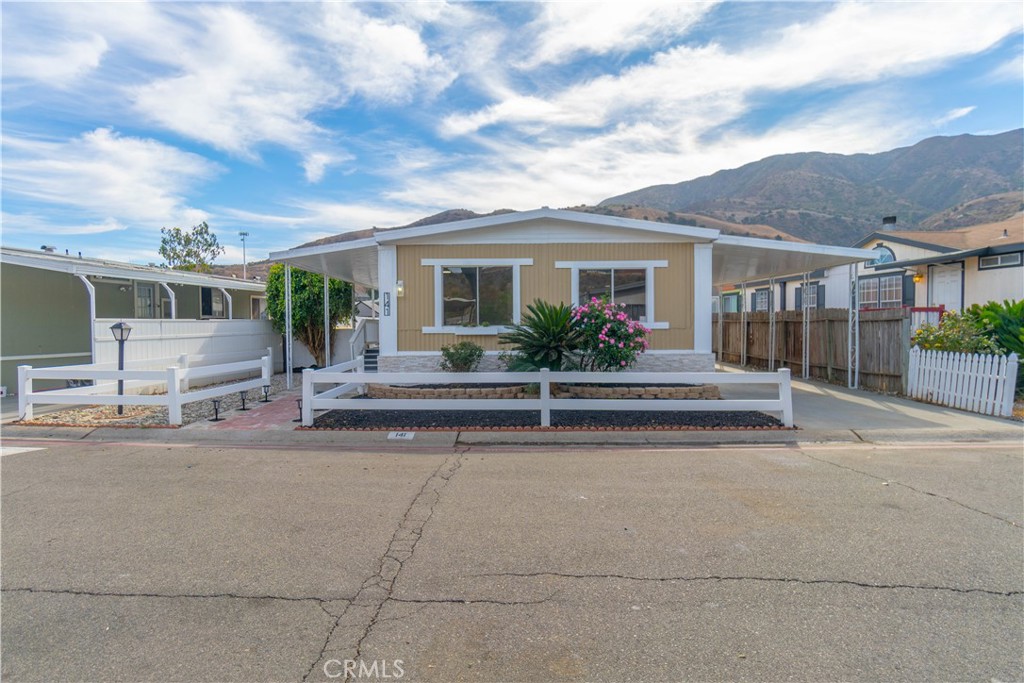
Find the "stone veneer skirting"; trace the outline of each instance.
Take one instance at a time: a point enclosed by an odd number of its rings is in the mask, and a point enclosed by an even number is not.
[[[635,366],[625,372],[713,372],[715,368],[715,354],[685,354],[665,353],[663,354],[644,354],[640,356]],[[378,366],[381,372],[439,372],[441,354],[426,354],[391,356],[381,355],[378,360]],[[478,370],[482,372],[493,372],[502,371],[497,354],[484,355]]]

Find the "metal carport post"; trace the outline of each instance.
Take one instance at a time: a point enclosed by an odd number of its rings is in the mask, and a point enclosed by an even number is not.
[[[291,266],[287,264],[285,266],[285,361],[286,387],[290,390],[293,386],[292,369],[293,365],[292,350],[292,338],[293,334],[292,315],[292,289]]]

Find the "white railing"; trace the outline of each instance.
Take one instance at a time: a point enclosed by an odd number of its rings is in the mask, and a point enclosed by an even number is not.
[[[793,414],[790,369],[781,369],[773,373],[731,373],[697,372],[671,373],[649,372],[611,373],[541,371],[537,372],[413,373],[364,373],[358,360],[319,370],[304,370],[302,377],[302,426],[312,426],[314,410],[374,410],[387,409],[410,410],[529,410],[541,412],[541,426],[551,426],[551,410],[613,410],[744,411],[778,412],[785,427],[793,427]],[[778,386],[778,397],[771,399],[625,399],[551,398],[551,385],[556,383],[644,384],[768,384]],[[539,384],[540,391],[537,399],[360,399],[355,397],[341,398],[345,393],[364,392],[367,383],[401,385],[461,383]],[[317,393],[316,385],[333,384],[330,389]]]
[[[161,370],[105,369],[84,365],[47,368],[18,367],[19,405],[19,417],[23,420],[33,419],[33,404],[94,405],[154,405],[168,407],[168,424],[182,425],[182,405],[270,385],[273,372],[271,350],[267,349],[267,354],[258,359],[196,367],[183,368],[176,365]],[[259,371],[260,377],[194,391],[181,390],[191,381],[251,372]],[[35,379],[90,380],[95,385],[37,392],[33,391],[33,383]],[[117,381],[123,381],[125,389],[162,384],[166,389],[166,394],[117,394]]]
[[[969,354],[924,350],[914,346],[911,350],[908,374],[908,394],[911,398],[983,414],[1008,417],[1012,415],[1019,359],[1016,354],[1001,356],[990,354]]]

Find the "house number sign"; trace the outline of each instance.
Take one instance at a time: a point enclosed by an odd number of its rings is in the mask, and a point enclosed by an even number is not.
[[[390,317],[391,313],[391,292],[383,292],[383,315],[386,317]]]

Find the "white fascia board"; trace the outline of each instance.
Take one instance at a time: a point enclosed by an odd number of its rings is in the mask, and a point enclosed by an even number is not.
[[[722,235],[715,243],[719,245],[727,245],[796,253],[816,254],[846,258],[853,262],[868,260],[872,260],[878,256],[872,250],[808,243],[788,242],[784,241],[726,235]]]
[[[392,243],[414,238],[521,223],[541,219],[545,219],[635,230],[641,230],[710,241],[717,239],[720,234],[718,230],[599,215],[572,211],[549,209],[538,209],[524,212],[517,212],[486,217],[384,232],[377,234],[375,238],[379,243]]]
[[[3,263],[75,275],[116,278],[126,280],[138,280],[148,282],[158,282],[251,291],[265,291],[265,283],[192,273],[170,269],[151,269],[139,267],[98,264],[83,260],[58,258],[34,257],[32,255],[11,253],[5,250],[0,258]]]
[[[269,254],[268,260],[276,262],[287,263],[296,259],[347,251],[369,247],[378,246],[378,240],[374,238],[366,238],[364,239],[333,243],[308,247],[303,247],[277,252],[273,252]]]

